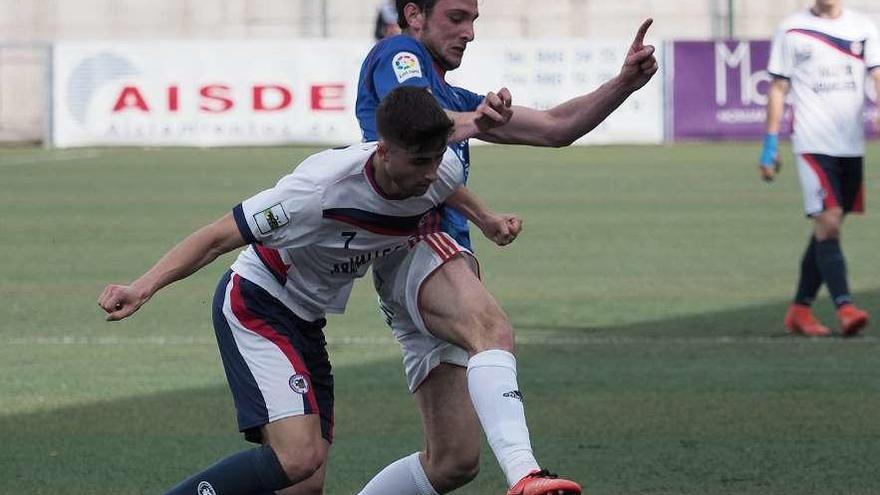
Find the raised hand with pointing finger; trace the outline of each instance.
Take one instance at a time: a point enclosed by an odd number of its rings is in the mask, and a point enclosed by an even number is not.
[[[658,63],[654,55],[656,48],[652,45],[644,45],[645,36],[649,28],[653,24],[653,19],[649,18],[643,22],[638,31],[632,44],[629,49],[620,74],[620,79],[631,91],[635,91],[647,84],[659,68]]]

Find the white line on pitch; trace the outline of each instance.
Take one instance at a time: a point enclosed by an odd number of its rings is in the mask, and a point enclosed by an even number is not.
[[[24,156],[16,155],[9,157],[0,156],[0,166],[10,166],[70,161],[94,159],[102,155],[101,151],[87,150],[85,151],[78,151],[56,152],[48,156],[44,153],[38,152],[30,153]]]

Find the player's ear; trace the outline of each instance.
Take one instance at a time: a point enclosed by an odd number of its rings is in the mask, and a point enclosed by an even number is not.
[[[377,146],[376,153],[380,160],[385,161],[388,153],[388,149],[387,145],[384,140],[379,139]]]
[[[417,31],[423,27],[425,15],[423,11],[416,3],[410,2],[404,8],[404,16],[407,21],[408,28]]]

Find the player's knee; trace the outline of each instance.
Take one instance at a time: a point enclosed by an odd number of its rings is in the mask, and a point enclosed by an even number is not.
[[[513,328],[507,316],[500,307],[496,305],[486,309],[480,313],[478,327],[484,336],[485,344],[485,348],[479,350],[496,349],[504,350],[513,352],[514,342]]]
[[[839,239],[841,234],[841,229],[843,221],[843,212],[838,208],[834,208],[826,211],[816,218],[816,223],[815,227],[817,240],[821,241],[829,239]]]
[[[442,493],[452,491],[465,485],[475,479],[479,471],[479,451],[477,450],[469,454],[464,452],[457,452],[453,455],[449,455],[434,459],[435,467],[432,471],[438,479],[434,479],[435,488]]]
[[[841,221],[834,219],[825,219],[819,224],[817,224],[816,235],[817,240],[822,241],[830,239],[839,239],[841,234]]]
[[[275,451],[281,466],[288,478],[293,483],[298,483],[309,478],[319,470],[325,461],[323,449],[316,445],[300,445],[293,448],[286,448]]]
[[[476,353],[492,349],[499,349],[509,351],[513,351],[513,329],[506,315],[497,305],[491,306],[487,306],[472,311],[457,320],[453,325],[453,333],[461,338],[461,345],[470,353]]]

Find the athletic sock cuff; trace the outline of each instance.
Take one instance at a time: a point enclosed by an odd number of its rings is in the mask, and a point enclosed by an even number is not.
[[[420,453],[417,452],[407,457],[407,464],[413,477],[417,489],[420,495],[439,495],[438,493],[431,484],[425,472],[420,460]]]
[[[265,445],[264,446],[254,449],[252,458],[256,472],[262,483],[266,488],[272,491],[280,490],[292,485],[277,456],[271,446]]]
[[[468,370],[483,367],[500,367],[516,370],[516,358],[512,353],[498,349],[493,349],[478,353],[471,357],[468,362]]]

